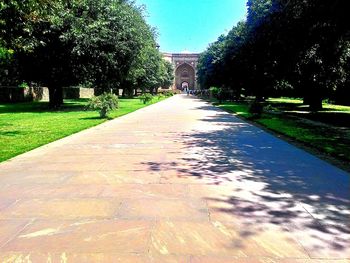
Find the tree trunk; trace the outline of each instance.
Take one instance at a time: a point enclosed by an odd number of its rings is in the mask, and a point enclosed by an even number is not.
[[[311,111],[317,111],[322,110],[322,98],[319,96],[315,95],[308,98],[308,103]]]
[[[321,91],[320,87],[319,89],[314,88],[307,91],[305,95],[304,94],[303,103],[305,105],[309,105],[310,112],[311,111],[317,111],[322,110],[322,98]]]
[[[51,109],[55,109],[60,108],[63,104],[63,91],[62,87],[58,87],[54,85],[53,84],[50,88],[49,86],[49,106]]]

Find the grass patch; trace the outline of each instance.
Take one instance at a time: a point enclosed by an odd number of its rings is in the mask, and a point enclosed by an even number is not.
[[[323,110],[316,112],[310,112],[308,105],[303,105],[303,101],[300,99],[278,98],[272,98],[267,100],[267,103],[278,110],[283,112],[283,113],[298,117],[320,122],[331,125],[342,127],[346,127],[350,128],[350,106],[345,106],[323,103]]]
[[[325,125],[318,125],[299,119],[291,117],[285,114],[274,114],[264,113],[260,118],[251,120],[271,130],[289,137],[337,158],[347,161],[350,161],[350,130],[339,129],[337,128]],[[248,111],[249,107],[247,103],[226,102],[217,106],[227,111],[235,113],[244,118],[251,119],[251,115]],[[292,102],[286,99],[283,99],[284,103],[289,104],[293,103],[298,104],[300,103],[296,100]],[[344,113],[342,112],[337,115],[333,112],[333,118],[342,117]],[[282,100],[274,103],[283,104]],[[287,106],[285,105],[280,107],[283,108]],[[346,106],[340,106],[341,108]],[[350,116],[348,113],[346,115]]]
[[[303,100],[299,98],[288,98],[282,97],[280,98],[272,98],[268,99],[268,102],[273,103],[294,104],[302,104],[303,102]]]
[[[226,103],[218,105],[221,108],[227,111],[236,113],[238,115],[246,118],[250,118],[251,116],[251,114],[247,111],[249,110],[249,106],[247,104],[241,103]]]
[[[301,110],[308,110],[308,106],[307,105],[303,105],[303,101],[302,99],[294,98],[287,98],[283,97],[281,98],[269,98],[267,101],[268,103],[277,107],[281,107],[288,108],[291,110],[296,110],[294,111]],[[348,106],[336,105],[327,103],[323,103],[323,108],[320,112],[330,111],[334,111],[338,112],[339,111],[344,112],[350,114],[350,106]]]
[[[58,111],[49,111],[47,102],[38,102],[11,104],[0,104],[0,162],[11,158],[15,156],[85,129],[98,125],[106,121],[106,119],[100,119],[98,112],[85,110],[87,99],[81,99],[77,100],[65,100],[64,106]],[[119,99],[119,109],[112,112],[109,115],[111,119],[127,114],[164,99],[162,97],[159,101],[156,97],[150,104],[145,105],[137,98],[133,99]]]

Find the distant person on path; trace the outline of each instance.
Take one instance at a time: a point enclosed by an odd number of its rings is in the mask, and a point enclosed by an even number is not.
[[[188,96],[189,94],[189,90],[187,86],[186,87],[185,86],[183,90],[185,94],[186,92]]]

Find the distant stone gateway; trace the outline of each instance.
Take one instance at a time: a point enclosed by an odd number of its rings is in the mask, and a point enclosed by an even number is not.
[[[164,59],[172,63],[174,67],[175,72],[174,73],[175,77],[172,89],[184,90],[185,88],[194,90],[198,88],[197,77],[197,67],[199,55],[198,53],[182,52],[184,53],[163,53]]]

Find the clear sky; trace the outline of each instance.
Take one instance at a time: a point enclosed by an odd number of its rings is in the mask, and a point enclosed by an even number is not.
[[[156,27],[159,34],[158,41],[161,51],[166,52],[181,52],[185,50],[192,52],[202,52],[207,48],[208,44],[213,42],[222,34],[226,34],[239,21],[245,18],[246,14],[246,0],[135,0],[138,5],[144,4],[147,10],[146,15],[147,22],[154,27]]]

